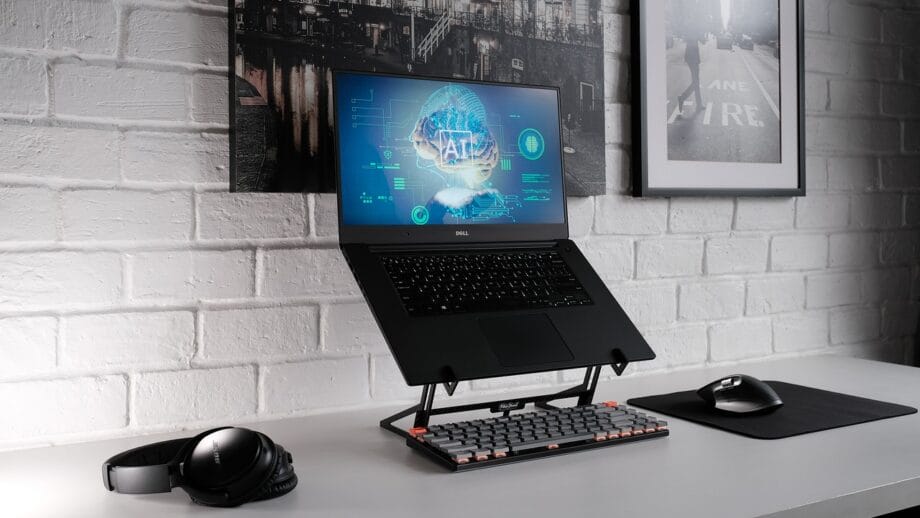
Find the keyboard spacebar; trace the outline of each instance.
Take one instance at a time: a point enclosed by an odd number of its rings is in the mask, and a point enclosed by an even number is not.
[[[589,432],[575,435],[563,436],[535,441],[519,442],[511,442],[509,445],[510,451],[518,453],[529,450],[541,448],[545,448],[552,445],[560,445],[575,442],[579,442],[596,437],[594,433]]]

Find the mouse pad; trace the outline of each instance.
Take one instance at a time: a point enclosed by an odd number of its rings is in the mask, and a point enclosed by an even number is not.
[[[916,408],[776,381],[766,381],[777,393],[784,402],[784,406],[769,414],[746,416],[738,416],[719,413],[710,407],[697,395],[695,390],[629,399],[628,404],[647,409],[653,412],[667,415],[758,439],[777,439],[916,413]]]

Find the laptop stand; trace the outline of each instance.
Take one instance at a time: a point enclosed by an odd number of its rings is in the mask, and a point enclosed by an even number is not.
[[[407,430],[393,425],[397,421],[414,414],[413,429],[428,427],[431,416],[487,409],[494,413],[501,413],[507,417],[511,411],[522,409],[529,403],[533,403],[535,407],[543,409],[557,409],[551,402],[560,399],[577,398],[577,406],[590,405],[593,401],[602,365],[595,365],[587,368],[581,384],[555,393],[445,407],[433,407],[434,397],[437,387],[436,383],[423,385],[420,402],[380,421],[380,427],[406,439],[408,445],[424,453],[441,464],[446,460],[428,445],[420,442]],[[629,362],[618,348],[613,351],[614,362],[610,363],[618,377],[622,374]],[[442,384],[449,397],[453,395],[459,382],[455,380]],[[463,469],[453,465],[449,466],[454,470]],[[513,457],[501,460],[514,461]],[[469,465],[470,469],[476,465]]]

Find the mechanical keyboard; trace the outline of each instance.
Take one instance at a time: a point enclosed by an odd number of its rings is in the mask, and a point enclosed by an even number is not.
[[[428,450],[454,471],[489,466],[592,448],[619,444],[669,435],[667,422],[612,401],[603,403],[565,408],[541,410],[519,414],[410,429],[408,443],[411,447]]]
[[[555,307],[562,307],[592,304],[591,299],[561,256],[553,250],[513,251],[442,253],[406,253],[385,255],[380,258],[408,313],[413,316]]]

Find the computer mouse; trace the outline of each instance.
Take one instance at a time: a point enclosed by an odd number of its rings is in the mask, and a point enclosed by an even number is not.
[[[755,414],[772,412],[783,406],[783,402],[776,392],[766,383],[751,376],[736,374],[712,382],[704,386],[697,391],[698,395],[716,409],[724,412],[741,415]]]

